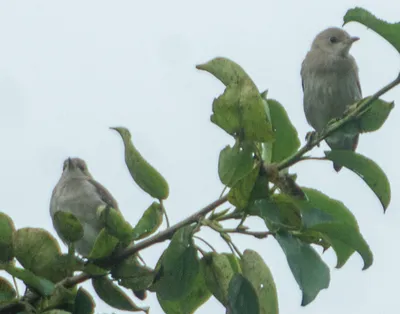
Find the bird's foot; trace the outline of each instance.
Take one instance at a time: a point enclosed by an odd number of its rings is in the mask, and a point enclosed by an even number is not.
[[[318,134],[314,131],[311,131],[307,133],[305,137],[306,143],[307,141],[307,146],[311,146],[312,142],[314,141]],[[318,148],[320,146],[319,143],[317,144]]]

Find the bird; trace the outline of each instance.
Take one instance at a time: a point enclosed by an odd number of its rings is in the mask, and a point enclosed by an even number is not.
[[[300,72],[302,81],[303,95],[303,105],[305,114],[308,124],[312,126],[317,133],[322,131],[326,126],[330,120],[342,117],[348,108],[362,98],[362,92],[359,77],[357,64],[354,58],[349,52],[354,42],[358,41],[360,37],[352,37],[343,29],[336,27],[330,27],[318,33],[312,43],[311,47],[302,63]],[[325,141],[332,150],[348,150],[355,151],[358,145],[359,133],[356,127],[349,126],[338,130],[326,138]],[[333,166],[338,173],[342,166],[334,163]]]
[[[64,211],[72,213],[78,219],[82,226],[84,231],[84,235],[81,239],[74,243],[76,251],[86,258],[90,253],[97,237],[104,225],[97,216],[97,208],[102,205],[109,206],[119,211],[117,202],[105,187],[93,179],[84,160],[79,158],[67,158],[63,164],[63,171],[61,177],[53,190],[50,202],[50,214],[54,223],[54,216],[57,211]],[[66,242],[62,235],[57,231],[58,234],[63,241]]]
[[[82,226],[84,231],[83,237],[74,243],[75,250],[82,256],[87,257],[91,251],[98,235],[104,226],[97,215],[97,209],[102,205],[111,207],[119,212],[118,203],[107,189],[93,178],[88,169],[86,162],[80,158],[67,158],[63,164],[63,171],[61,177],[53,190],[50,202],[50,214],[57,233],[62,240],[66,242],[62,235],[57,229],[55,225],[54,215],[58,211],[64,211],[72,213],[78,219]],[[139,299],[143,300],[147,297],[145,290],[132,291]]]

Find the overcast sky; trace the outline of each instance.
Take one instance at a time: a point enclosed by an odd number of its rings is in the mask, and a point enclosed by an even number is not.
[[[160,0],[146,1],[0,1],[0,139],[2,150],[0,157],[0,187],[3,192],[0,210],[10,215],[18,228],[29,226],[45,228],[55,234],[49,215],[49,202],[52,190],[61,174],[63,160],[69,156],[78,156],[86,160],[93,176],[111,191],[128,221],[135,224],[152,200],[134,184],[124,164],[122,141],[109,126],[124,126],[130,129],[134,143],[141,152],[169,181],[170,196],[166,203],[171,221],[175,223],[218,197],[222,188],[217,173],[219,151],[227,144],[232,144],[232,139],[209,121],[212,100],[223,92],[223,85],[209,74],[195,69],[195,65],[219,56],[228,57],[241,65],[261,90],[269,89],[269,96],[278,100],[284,105],[303,142],[304,134],[310,130],[303,114],[300,65],[315,35],[328,26],[342,26],[342,18],[348,8],[362,6],[381,18],[394,22],[400,20],[400,4],[393,0],[347,1],[233,1],[191,1]],[[334,198],[340,199],[356,215],[362,233],[374,253],[374,264],[366,271],[361,270],[363,262],[356,253],[341,270],[334,269],[336,258],[331,249],[323,257],[332,270],[330,287],[320,293],[315,301],[304,308],[300,307],[301,293],[287,265],[285,256],[273,238],[261,240],[244,237],[235,237],[241,250],[252,247],[261,254],[271,269],[277,286],[281,314],[391,313],[399,308],[399,250],[393,246],[397,241],[400,225],[400,179],[398,138],[400,117],[400,108],[395,107],[385,126],[376,133],[361,136],[357,151],[376,161],[386,173],[392,185],[392,200],[385,216],[378,200],[362,180],[345,168],[337,175],[328,162],[307,161],[293,167],[290,171],[298,173],[298,183],[308,187],[315,187]],[[396,77],[400,68],[398,53],[376,34],[359,24],[351,23],[344,28],[352,35],[362,37],[351,50],[360,67],[360,78],[364,96],[370,95]],[[222,306],[212,298],[195,313],[224,313]],[[153,267],[165,246],[159,245],[142,253],[146,260]],[[203,235],[220,250],[229,250],[211,231]],[[154,294],[145,301],[152,309],[151,313],[162,313]],[[117,312],[97,299],[96,313]],[[384,96],[385,100],[396,100],[400,105],[400,87]],[[252,220],[251,225],[259,231],[264,225]],[[325,144],[314,151],[314,155],[322,155]]]

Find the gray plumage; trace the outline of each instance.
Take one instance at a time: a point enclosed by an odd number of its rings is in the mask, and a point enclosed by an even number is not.
[[[55,213],[60,210],[70,212],[78,218],[84,229],[84,234],[83,238],[75,243],[75,248],[78,253],[84,256],[88,256],[100,231],[104,227],[96,215],[97,209],[100,205],[109,205],[118,211],[118,205],[116,201],[106,188],[93,179],[87,168],[85,161],[79,158],[68,158],[64,163],[62,176],[55,187],[53,191],[50,203],[50,212],[52,219]],[[58,235],[62,238],[61,234]]]
[[[352,44],[360,38],[352,37],[345,31],[339,28],[328,28],[317,35],[313,42],[310,50],[307,54],[302,64],[301,72],[302,84],[304,95],[303,99],[304,111],[308,122],[317,132],[321,132],[330,120],[341,117],[347,108],[362,98],[361,88],[359,83],[358,68],[355,60],[349,53]],[[359,135],[356,129],[345,128],[347,129],[337,131],[326,139],[327,144],[333,149],[356,150]],[[339,171],[341,166],[334,164],[334,170]]]

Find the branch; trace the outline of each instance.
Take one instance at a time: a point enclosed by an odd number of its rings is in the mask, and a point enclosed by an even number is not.
[[[330,125],[319,134],[318,136],[307,143],[300,149],[295,153],[277,164],[276,165],[278,171],[282,170],[291,166],[298,162],[304,154],[312,149],[316,146],[327,137],[347,123],[358,116],[361,113],[369,108],[375,100],[399,84],[400,84],[400,73],[396,79],[381,89],[354,109],[354,110],[338,121]]]
[[[131,246],[126,248],[122,252],[115,256],[111,256],[100,263],[102,267],[108,267],[117,264],[125,259],[130,256],[142,250],[151,246],[156,243],[162,242],[172,237],[173,234],[179,229],[185,226],[196,222],[214,209],[226,202],[229,198],[226,196],[224,196],[219,199],[211,203],[202,209],[178,223],[151,237]],[[79,275],[64,279],[61,283],[67,287],[71,287],[84,281],[90,279],[90,275],[83,273],[79,274]]]
[[[238,229],[222,229],[223,232],[230,233],[237,233],[246,235],[250,235],[255,237],[259,239],[265,238],[271,235],[275,235],[273,234],[275,233],[266,231],[267,232],[253,231],[248,231],[240,228]]]

